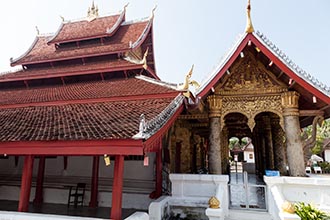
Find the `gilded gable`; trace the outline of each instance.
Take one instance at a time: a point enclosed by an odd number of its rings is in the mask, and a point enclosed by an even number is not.
[[[216,88],[216,92],[222,94],[249,94],[272,93],[277,93],[282,91],[286,89],[284,85],[276,79],[273,75],[261,62],[257,61],[252,53],[246,52],[244,58],[239,58],[240,60],[236,61],[230,70],[230,74],[226,75],[223,83]]]

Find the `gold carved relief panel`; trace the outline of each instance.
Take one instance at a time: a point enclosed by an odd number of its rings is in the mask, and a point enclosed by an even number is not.
[[[273,95],[271,96],[254,96],[246,97],[242,96],[222,97],[221,121],[222,128],[225,124],[225,119],[224,121],[225,116],[231,113],[240,113],[244,115],[248,118],[248,125],[252,132],[255,125],[255,121],[254,119],[257,114],[264,112],[271,112],[277,114],[280,118],[280,123],[283,129],[283,123],[281,99],[281,95]]]
[[[232,66],[223,79],[215,89],[215,95],[222,98],[221,115],[221,126],[225,126],[224,117],[230,113],[240,113],[244,115],[248,118],[248,125],[251,130],[251,132],[255,125],[255,121],[254,119],[256,115],[262,112],[271,112],[277,114],[280,118],[280,123],[283,129],[283,115],[281,94],[287,91],[287,86],[278,80],[275,76],[263,63],[256,59],[255,55],[249,51],[244,51],[244,58],[239,58]]]

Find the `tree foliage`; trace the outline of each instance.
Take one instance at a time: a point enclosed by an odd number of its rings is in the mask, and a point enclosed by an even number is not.
[[[326,143],[325,142],[325,141],[330,139],[330,119],[326,119],[328,120],[324,120],[322,126],[317,126],[316,141],[315,145],[311,148],[312,155],[313,154],[321,154]],[[312,135],[312,127],[311,125],[303,129],[303,138],[306,139],[310,138]]]

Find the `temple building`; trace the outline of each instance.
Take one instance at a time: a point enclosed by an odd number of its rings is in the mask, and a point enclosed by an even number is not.
[[[86,193],[82,205],[92,207],[112,207],[108,217],[117,220],[122,219],[122,208],[146,209],[153,200],[171,192],[169,173],[209,174],[228,175],[230,171],[229,138],[247,138],[251,141],[253,172],[260,176],[264,175],[266,170],[277,170],[282,175],[305,176],[304,157],[315,139],[304,142],[300,139],[300,129],[330,117],[330,89],[298,66],[262,33],[254,31],[250,17],[250,3],[247,9],[247,26],[245,31],[204,83],[199,84],[192,80],[193,68],[187,74],[184,83],[179,85],[161,81],[156,73],[153,42],[153,13],[149,18],[133,21],[125,21],[126,5],[121,12],[111,15],[99,16],[97,7],[93,3],[84,19],[68,21],[63,20],[55,34],[44,35],[38,34],[31,46],[22,56],[11,60],[11,66],[20,67],[19,70],[0,75],[0,174],[0,200],[10,200],[19,201],[17,211],[29,212],[29,201],[35,204],[48,203],[67,204],[69,188],[81,182],[86,185]],[[195,85],[195,92],[189,91],[189,85]]]
[[[0,133],[0,151],[5,159],[1,159],[1,174],[3,182],[0,189],[4,199],[19,200],[18,211],[28,211],[32,177],[36,178],[33,182],[33,202],[65,203],[68,191],[64,186],[81,182],[87,184],[87,188],[90,208],[99,205],[112,207],[111,219],[121,219],[121,213],[123,192],[134,192],[143,201],[150,202],[149,196],[154,199],[162,194],[161,183],[162,161],[161,157],[162,139],[183,108],[182,104],[184,97],[175,85],[161,82],[155,72],[152,31],[153,27],[153,13],[149,18],[137,21],[125,21],[126,6],[120,13],[108,16],[98,16],[98,7],[93,4],[85,19],[73,21],[63,21],[55,34],[47,35],[38,35],[28,51],[16,59],[11,59],[11,66],[22,66],[21,70],[0,75],[0,119],[2,127]],[[17,182],[21,181],[19,194],[15,191],[5,196],[6,185],[15,184],[15,177]],[[108,198],[98,199],[98,189],[110,193]],[[103,156],[108,166],[98,160]],[[136,199],[128,197],[125,203]],[[148,203],[135,208],[147,207]]]

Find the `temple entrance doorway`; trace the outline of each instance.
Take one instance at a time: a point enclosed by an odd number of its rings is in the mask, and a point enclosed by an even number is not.
[[[267,211],[266,198],[266,186],[261,178],[259,178],[256,162],[259,158],[258,150],[255,146],[256,137],[254,136],[257,132],[251,132],[249,125],[249,119],[243,113],[230,113],[224,117],[224,130],[228,138],[228,143],[229,155],[228,153],[230,167],[229,198],[229,208],[234,209],[252,210]],[[257,119],[258,119],[263,116],[258,116]]]

